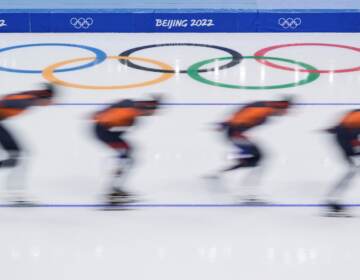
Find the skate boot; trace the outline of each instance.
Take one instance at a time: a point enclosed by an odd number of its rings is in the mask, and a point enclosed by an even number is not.
[[[265,206],[270,204],[269,202],[256,196],[252,195],[250,196],[244,197],[240,199],[240,204],[246,206],[255,206],[253,207],[260,206]]]
[[[331,217],[352,217],[346,210],[344,206],[335,202],[331,201],[332,202],[328,202],[327,207],[328,207],[327,211],[326,216]]]
[[[117,188],[113,188],[113,189],[110,193],[106,195],[106,203],[111,206],[122,205],[135,202],[136,201],[133,195],[130,193]]]
[[[11,206],[18,207],[33,207],[37,205],[38,204],[24,194],[22,193],[12,193],[14,194],[9,194],[7,200],[10,202]]]

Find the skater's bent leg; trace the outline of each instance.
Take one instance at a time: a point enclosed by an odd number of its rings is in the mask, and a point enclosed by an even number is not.
[[[134,160],[128,150],[122,150],[117,158],[117,165],[115,171],[113,175],[113,179],[111,185],[113,191],[121,192],[125,193],[123,189],[124,188],[124,184],[134,163]]]
[[[330,201],[338,201],[340,197],[349,187],[352,180],[356,174],[360,169],[360,167],[355,164],[354,157],[358,155],[355,150],[352,144],[354,137],[350,130],[343,128],[339,128],[336,132],[336,140],[338,145],[341,150],[343,156],[349,166],[348,170],[332,188],[327,196]]]
[[[7,129],[6,129],[2,123],[0,123],[0,143],[6,152],[8,156],[7,158],[0,161],[0,167],[13,167],[17,165],[22,152],[22,150],[17,142]]]
[[[242,190],[242,195],[247,202],[259,202],[259,190],[260,182],[264,169],[263,163],[261,161],[263,157],[263,154],[257,146],[253,145],[250,151],[253,156],[248,162],[247,166],[252,167],[247,172],[243,178],[240,183]]]
[[[131,149],[129,145],[126,141],[122,139],[123,132],[119,131],[114,131],[100,124],[95,124],[95,134],[98,140],[99,140],[105,144],[110,148],[116,152],[116,166],[112,176],[111,187],[111,193],[126,193],[122,190],[125,179],[126,176],[133,163],[133,159],[131,155]]]
[[[21,200],[24,194],[25,179],[25,174],[26,164],[24,156],[24,151],[9,131],[5,127],[1,122],[0,124],[0,143],[4,149],[7,153],[7,158],[0,161],[0,168],[10,168],[7,180],[6,187],[7,191],[13,196],[12,200],[16,199]]]
[[[22,157],[20,161],[18,161],[18,164],[12,168],[8,176],[7,180],[6,187],[9,193],[13,198],[13,200],[17,201],[21,201],[26,200],[25,187],[27,164],[27,159],[23,157]]]
[[[328,194],[328,198],[332,201],[338,201],[341,195],[349,188],[350,184],[350,183],[356,174],[356,173],[360,171],[360,167],[351,164],[350,168],[344,175],[333,187]]]
[[[235,164],[229,167],[222,170],[224,172],[232,171],[240,168],[247,167],[254,167],[258,166],[260,161],[262,160],[263,156],[262,152],[260,152],[259,148],[253,144],[249,142],[245,144],[237,145],[235,146],[239,149],[237,161]]]

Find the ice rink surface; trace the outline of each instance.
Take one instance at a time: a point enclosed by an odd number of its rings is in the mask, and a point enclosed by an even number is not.
[[[344,112],[360,107],[360,34],[242,34],[21,34],[1,35],[0,66],[12,69],[36,70],[40,73],[24,73],[20,71],[0,71],[1,95],[31,89],[46,80],[41,71],[61,62],[67,67],[75,67],[92,61],[94,54],[78,47],[59,45],[4,48],[30,44],[75,44],[100,49],[108,56],[116,56],[129,49],[156,44],[175,44],[171,46],[146,48],[131,55],[158,62],[131,61],[143,66],[156,68],[165,63],[178,73],[165,75],[124,66],[114,58],[84,69],[55,73],[56,78],[63,81],[54,105],[44,108],[35,108],[5,123],[29,152],[26,162],[26,186],[30,197],[47,207],[27,208],[7,208],[4,200],[0,213],[0,279],[105,279],[114,277],[130,279],[357,279],[357,266],[360,249],[357,232],[360,228],[359,209],[352,207],[353,218],[337,219],[322,216],[326,192],[347,169],[330,136],[321,131],[337,122]],[[112,165],[112,152],[97,142],[92,133],[91,114],[112,102],[129,97],[136,99],[146,98],[152,92],[163,92],[165,105],[156,116],[144,119],[126,137],[135,147],[136,165],[129,176],[127,189],[139,195],[142,206],[123,211],[102,211],[93,205],[102,202],[102,195],[106,190]],[[228,175],[217,183],[204,180],[203,176],[228,164],[226,157],[231,148],[219,132],[213,130],[214,123],[225,120],[234,109],[247,102],[257,100],[274,100],[285,95],[294,95],[296,104],[286,116],[276,118],[249,133],[266,153],[263,176],[257,192],[273,206],[265,207],[236,207],[241,195],[250,190],[242,183],[247,171],[241,170]],[[244,58],[239,65],[220,70],[229,60],[210,62],[202,67],[216,67],[212,72],[200,73],[200,77],[214,82],[202,83],[181,72],[200,61],[229,56],[225,51],[208,47],[175,45],[182,43],[215,45],[238,51]],[[288,71],[259,63],[252,56],[261,49],[287,44],[299,44],[270,50],[266,56],[290,60],[267,60],[284,67],[294,67],[298,71]],[[360,192],[355,179],[343,202],[355,205],[360,202]],[[304,63],[324,72],[307,83],[297,85],[301,81],[310,79],[310,74],[302,72]],[[131,86],[164,76],[164,81],[141,87]],[[292,83],[296,85],[272,89],[265,88]],[[257,87],[253,89],[235,88],[239,85]],[[7,173],[3,171],[1,179],[4,186]],[[85,62],[68,61],[89,57]],[[113,86],[121,89],[95,89]],[[236,85],[230,88],[218,83]]]

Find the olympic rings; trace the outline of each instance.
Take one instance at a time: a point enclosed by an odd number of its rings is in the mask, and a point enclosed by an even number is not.
[[[294,43],[292,44],[286,44],[271,46],[260,50],[255,53],[254,56],[266,56],[266,54],[270,51],[281,48],[297,46],[322,46],[333,47],[352,50],[360,53],[360,48],[344,45],[335,44],[315,43]],[[309,73],[340,73],[360,71],[360,66],[352,68],[333,70],[317,70],[303,69],[297,70],[293,68],[284,66],[278,65],[274,63],[263,60],[257,59],[257,61],[268,66],[279,69],[291,71],[297,71]]]
[[[135,52],[146,49],[159,47],[174,46],[190,46],[210,48],[220,50],[225,52],[231,55],[232,59],[230,62],[218,68],[221,70],[225,69],[230,68],[240,63],[242,56],[240,53],[234,50],[220,46],[204,44],[190,43],[166,43],[162,44],[157,44],[142,46],[127,50],[118,55],[120,56],[124,56],[128,57]],[[128,60],[123,60],[123,59],[119,62],[135,69],[153,72],[168,73],[187,73],[189,70],[181,70],[177,71],[173,70],[166,70],[162,69],[150,68],[138,65]],[[208,69],[202,69],[198,71],[202,73],[205,72],[210,72],[215,70],[213,67]]]
[[[295,29],[302,24],[302,22],[301,18],[297,17],[298,18],[290,18],[292,17],[286,18],[283,17],[278,19],[278,24],[285,29],[292,28],[290,29]]]
[[[204,78],[199,74],[198,69],[204,65],[220,60],[220,61],[227,60],[231,59],[231,57],[223,57],[219,58],[206,60],[196,63],[191,66],[188,71],[189,76],[198,81],[210,85],[217,86],[226,88],[241,89],[257,90],[274,89],[280,89],[293,87],[307,84],[314,81],[319,78],[320,74],[318,73],[308,73],[308,76],[304,79],[294,83],[266,86],[247,86],[228,84],[212,81]],[[300,62],[288,59],[273,57],[244,56],[243,59],[262,59],[280,61],[295,64],[303,67],[308,70],[317,70],[313,66]]]
[[[70,19],[70,23],[74,28],[79,29],[86,29],[90,28],[93,24],[94,22],[93,18],[89,17],[86,18],[82,17],[79,18],[73,17]]]
[[[80,58],[68,60],[56,63],[49,66],[43,70],[42,74],[45,79],[56,84],[73,88],[83,89],[100,90],[126,89],[142,87],[151,85],[162,82],[175,75],[171,73],[164,73],[159,77],[155,79],[139,83],[132,84],[126,85],[98,86],[94,85],[85,85],[67,82],[55,77],[54,73],[56,68],[69,64],[77,62],[86,61],[94,58],[88,57],[86,58]],[[113,59],[134,60],[146,62],[154,64],[158,66],[164,70],[173,70],[171,66],[167,64],[154,60],[146,58],[138,57],[131,57],[115,56],[108,56],[107,59]]]
[[[57,84],[69,87],[85,89],[96,89],[100,90],[136,88],[155,84],[166,80],[170,78],[176,73],[188,73],[190,77],[198,81],[206,84],[228,88],[247,89],[273,89],[293,87],[309,83],[317,79],[321,73],[340,73],[360,71],[360,66],[351,68],[330,70],[320,70],[308,64],[284,58],[268,57],[265,55],[272,50],[288,47],[299,46],[313,46],[332,47],[350,50],[360,53],[360,48],[352,46],[335,44],[319,43],[296,43],[271,46],[257,51],[254,56],[248,56],[244,57],[237,51],[224,47],[214,45],[191,43],[174,43],[154,44],[133,48],[123,52],[118,56],[108,56],[104,51],[90,46],[74,44],[60,43],[38,43],[36,44],[26,44],[0,48],[0,53],[16,49],[26,48],[30,47],[55,46],[73,47],[87,50],[95,54],[95,57],[90,57],[73,59],[56,63],[47,67],[43,70],[35,70],[17,69],[0,66],[0,71],[29,74],[30,73],[42,73],[44,78]],[[270,67],[283,70],[303,72],[309,74],[306,78],[294,83],[265,86],[246,86],[220,83],[203,78],[200,74],[201,73],[230,68],[240,63],[243,58],[246,59],[255,59],[259,62]],[[54,73],[78,70],[86,68],[102,63],[106,59],[116,59],[123,64],[135,69],[165,74],[155,79],[139,83],[124,85],[112,85],[108,86],[86,85],[68,82],[62,80],[56,77]],[[232,56],[206,60],[193,64],[188,70],[175,70],[168,64],[155,60],[139,57],[128,57],[135,52],[156,47],[165,47],[167,46],[191,46],[209,48],[224,51]],[[202,69],[199,68],[214,61],[222,61],[229,60],[231,61],[219,67]],[[144,61],[156,65],[155,69],[138,65],[132,62],[132,60]],[[277,64],[280,61],[300,65],[303,69],[297,69]],[[81,66],[63,68],[62,66],[78,62],[84,62]],[[270,61],[275,59],[275,62]]]
[[[96,65],[102,62],[106,59],[107,56],[105,52],[99,49],[93,47],[82,45],[75,44],[57,43],[40,43],[36,44],[33,44],[17,45],[0,49],[0,53],[5,52],[11,50],[22,48],[44,46],[58,46],[73,47],[87,50],[95,54],[96,56],[93,61],[83,65],[75,67],[56,70],[56,72],[64,72],[83,69],[86,68]],[[22,73],[29,74],[42,73],[42,70],[34,70],[14,69],[0,66],[0,71],[12,72],[17,73]]]

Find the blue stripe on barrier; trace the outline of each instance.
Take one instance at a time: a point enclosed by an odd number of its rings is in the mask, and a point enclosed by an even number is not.
[[[226,10],[220,9],[172,9],[168,10],[160,9],[130,9],[125,10],[117,9],[73,9],[65,10],[61,9],[45,10],[6,10],[0,10],[0,32],[360,32],[360,9],[323,9],[319,10],[299,9],[270,10],[254,9],[247,9],[243,10],[233,9]]]

